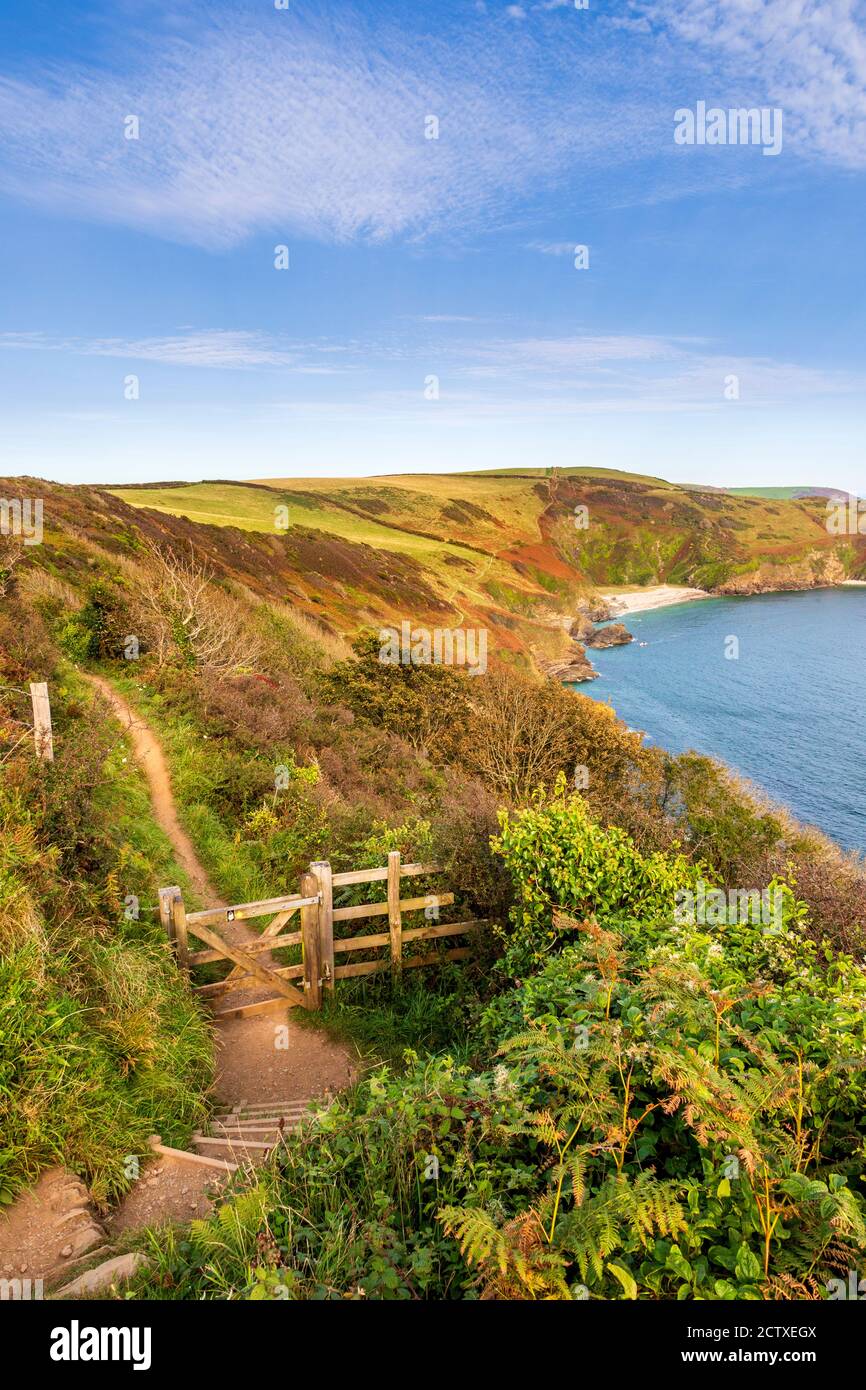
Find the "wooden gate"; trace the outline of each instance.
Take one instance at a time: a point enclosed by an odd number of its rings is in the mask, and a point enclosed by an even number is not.
[[[473,946],[464,944],[441,951],[404,954],[404,946],[472,935],[490,923],[477,919],[441,924],[437,921],[404,928],[404,915],[438,911],[455,903],[451,892],[401,898],[401,879],[441,873],[437,866],[402,862],[398,851],[392,851],[386,866],[333,874],[328,861],[316,861],[301,878],[300,893],[256,902],[186,913],[181,890],[176,886],[160,889],[160,918],[175,948],[178,965],[185,970],[224,958],[234,966],[223,980],[194,987],[201,998],[216,999],[238,989],[269,985],[277,994],[262,1000],[215,1009],[215,1017],[242,1017],[295,1005],[312,1010],[320,1009],[324,990],[332,990],[339,979],[390,971],[393,981],[398,981],[403,970],[471,957]],[[386,883],[385,901],[334,907],[334,890],[376,882]],[[334,933],[336,925],[387,916],[388,932],[343,936]],[[238,941],[235,924],[265,917],[271,918],[260,935]],[[288,947],[301,947],[301,963],[279,966],[263,957]],[[352,961],[353,954],[384,951],[370,959]],[[189,950],[190,935],[204,943],[204,949]],[[295,913],[300,914],[299,930],[286,931]],[[336,963],[336,957],[348,956],[348,963]]]

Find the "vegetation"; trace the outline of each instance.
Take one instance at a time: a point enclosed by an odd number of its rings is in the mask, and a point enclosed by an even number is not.
[[[84,671],[106,675],[161,735],[182,820],[215,884],[234,902],[292,890],[309,860],[328,856],[336,869],[380,864],[390,848],[443,863],[458,897],[454,913],[488,916],[500,925],[478,963],[415,972],[396,993],[383,981],[342,981],[324,1021],[358,1041],[367,1061],[361,1081],[284,1149],[252,1187],[234,1192],[211,1219],[149,1243],[157,1269],[136,1287],[142,1297],[329,1298],[820,1298],[832,1273],[858,1267],[864,1248],[864,1105],[866,886],[862,863],[796,823],[710,759],[649,749],[602,704],[529,675],[514,664],[554,601],[588,573],[565,569],[565,522],[580,488],[616,510],[624,480],[512,474],[493,495],[488,477],[450,480],[448,494],[404,480],[344,487],[316,504],[423,535],[449,509],[454,545],[389,552],[370,541],[300,527],[282,536],[205,526],[88,490],[50,489],[46,543],[5,561],[0,629],[0,1178],[6,1199],[45,1164],[61,1160],[86,1175],[101,1201],[117,1197],[156,1122],[167,1141],[181,1144],[203,1116],[212,1068],[210,1030],[178,976],[154,922],[155,888],[184,878],[151,818],[146,789],[119,731],[80,678]],[[502,620],[503,653],[485,674],[380,662],[376,623],[408,612],[450,624],[461,613]],[[677,894],[702,882],[724,888],[777,888],[785,907],[778,932],[751,917],[711,927],[677,920]],[[36,763],[28,723],[28,681],[50,680],[57,761]],[[718,504],[656,480],[630,480],[645,517],[670,504],[665,525],[693,525],[681,508]],[[683,564],[663,537],[626,553],[613,535],[604,565]],[[718,501],[730,523],[759,508],[759,499]],[[784,525],[814,525],[808,502],[791,501]],[[704,535],[695,563],[729,565]],[[517,560],[479,554],[496,534]],[[275,504],[268,488],[249,486],[258,506]]]
[[[51,675],[56,761],[40,765],[21,744],[22,682],[35,672],[24,663],[22,614],[11,609],[4,613],[2,682],[3,736],[0,784],[0,1173],[0,1201],[9,1202],[22,1182],[35,1178],[42,1166],[62,1162],[87,1174],[96,1200],[106,1201],[127,1187],[134,1169],[129,1160],[145,1154],[156,1114],[167,1142],[183,1142],[205,1114],[204,1098],[212,1071],[211,1034],[180,978],[150,910],[161,881],[184,882],[166,841],[154,825],[146,787],[125,746],[66,665],[41,665],[39,673]],[[32,613],[27,619],[28,653],[48,658]]]
[[[576,596],[599,585],[678,583],[715,589],[746,574],[769,587],[819,581],[825,557],[835,555],[850,573],[862,572],[866,553],[846,554],[845,540],[827,535],[825,498],[797,488],[720,490],[681,486],[648,476],[588,468],[563,470],[528,469],[453,475],[406,475],[386,479],[280,479],[252,484],[205,483],[114,490],[126,502],[203,522],[274,533],[276,507],[287,508],[290,525],[311,527],[386,552],[406,553],[423,565],[436,592],[479,621],[479,611],[501,609],[530,618],[554,606],[566,612]],[[575,507],[587,508],[588,527],[575,530]],[[479,605],[479,581],[490,598]],[[528,645],[531,623],[522,639]]]
[[[664,856],[649,865],[626,836],[599,831],[580,797],[560,792],[503,820],[498,848],[513,878],[516,898],[496,989],[485,998],[452,997],[453,1038],[470,1027],[471,1057],[460,1061],[449,1050],[424,1058],[408,1050],[401,1075],[382,1066],[294,1139],[257,1184],[158,1252],[159,1276],[137,1290],[147,1296],[281,1298],[625,1298],[759,1299],[825,1297],[828,1277],[857,1266],[866,1247],[866,1203],[862,1186],[866,971],[849,957],[813,943],[800,930],[806,909],[787,888],[781,930],[746,920],[716,931],[673,924],[668,894],[690,877],[684,859]],[[575,869],[595,864],[600,874],[597,893]],[[543,866],[535,853],[542,840],[548,849]]]

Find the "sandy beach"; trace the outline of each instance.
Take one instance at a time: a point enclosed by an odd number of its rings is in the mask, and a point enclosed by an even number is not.
[[[647,611],[690,601],[712,597],[702,590],[685,586],[658,585],[632,589],[604,592],[602,595],[616,617],[639,612]]]

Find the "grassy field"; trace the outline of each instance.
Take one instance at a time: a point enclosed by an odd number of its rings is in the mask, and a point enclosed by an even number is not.
[[[321,479],[307,491],[307,480],[297,480],[293,488],[284,488],[277,482],[270,487],[223,483],[202,483],[179,487],[112,489],[113,494],[135,506],[152,508],[167,514],[183,516],[195,522],[279,535],[285,527],[278,524],[278,508],[286,507],[289,526],[305,527],[330,533],[360,544],[411,556],[435,567],[445,555],[456,556],[474,567],[478,564],[477,556],[464,545],[401,528],[397,522],[386,526],[372,516],[349,510],[354,494],[348,489],[333,493],[335,501],[328,500],[329,489]]]
[[[233,526],[243,530],[280,536],[277,508],[286,507],[289,528],[308,528],[383,552],[407,556],[421,565],[434,591],[461,614],[474,609],[496,606],[492,592],[513,594],[516,609],[527,608],[545,592],[529,574],[516,570],[506,555],[510,547],[539,542],[539,500],[522,478],[495,491],[494,510],[484,511],[480,502],[490,503],[490,483],[471,478],[465,488],[445,487],[452,480],[412,477],[370,487],[350,480],[300,479],[285,487],[277,480],[267,486],[216,482],[149,488],[112,489],[113,495],[136,507],[144,507],[209,526]]]
[[[424,584],[463,621],[500,621],[502,642],[517,649],[548,641],[536,628],[554,615],[574,613],[579,602],[599,588],[670,583],[716,590],[726,585],[773,589],[824,581],[825,557],[835,554],[846,574],[859,574],[866,563],[866,553],[827,533],[825,498],[796,496],[798,488],[718,490],[676,485],[659,478],[607,469],[524,469],[458,474],[408,474],[361,478],[284,478],[245,483],[220,482],[112,489],[114,495],[136,508],[146,507],[196,523],[278,535],[278,507],[286,507],[290,535],[305,529],[418,564]],[[361,565],[375,570],[377,562],[368,555]],[[843,570],[834,562],[837,580]]]

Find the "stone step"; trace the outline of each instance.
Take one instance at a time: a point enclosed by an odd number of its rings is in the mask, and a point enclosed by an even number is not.
[[[52,1298],[72,1297],[76,1298],[102,1290],[129,1279],[141,1268],[148,1268],[151,1262],[141,1252],[131,1252],[114,1256],[95,1267],[88,1270],[53,1293]]]
[[[243,1134],[193,1134],[192,1144],[206,1144],[210,1147],[233,1148],[274,1148],[274,1140],[263,1140],[263,1138],[250,1138]]]
[[[248,1102],[242,1099],[230,1104],[221,1104],[215,1108],[220,1111],[230,1111],[239,1110],[252,1111],[275,1110],[296,1107],[305,1108],[312,1102],[299,1098],[292,1099],[278,1099],[265,1102]]]
[[[51,1267],[45,1275],[45,1284],[49,1285],[61,1280],[66,1281],[75,1276],[76,1272],[88,1267],[94,1259],[101,1256],[106,1257],[112,1252],[113,1247],[107,1244],[92,1248],[84,1254],[58,1263]]]
[[[293,1132],[299,1129],[302,1123],[302,1118],[283,1117],[279,1120],[269,1120],[264,1123],[216,1119],[203,1127],[207,1131],[214,1129],[229,1129],[252,1133],[259,1131],[276,1134],[282,1131]]]
[[[243,1112],[233,1112],[223,1115],[213,1116],[214,1120],[221,1122],[242,1123],[268,1123],[276,1125],[282,1120],[295,1123],[307,1117],[310,1112],[299,1110],[286,1111],[268,1112],[253,1114]]]

